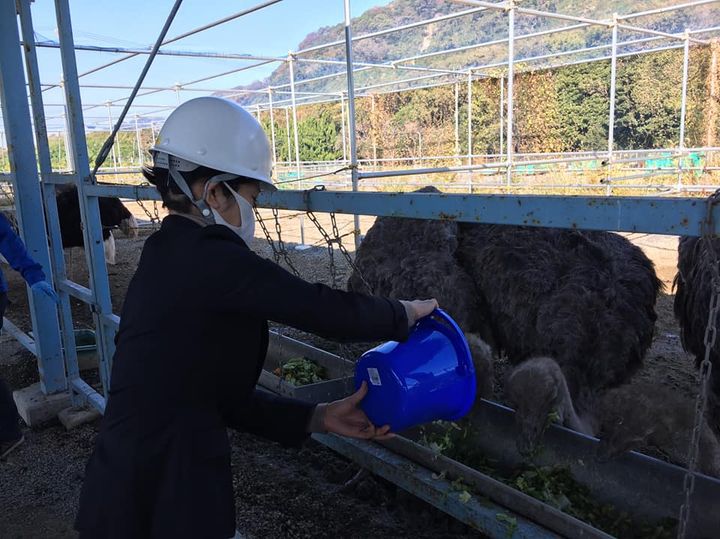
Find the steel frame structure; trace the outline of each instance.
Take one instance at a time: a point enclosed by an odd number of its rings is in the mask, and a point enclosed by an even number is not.
[[[571,154],[514,154],[512,141],[514,65],[534,59],[514,57],[514,44],[520,40],[597,25],[611,29],[611,101],[609,125],[613,126],[616,59],[624,54],[641,54],[645,52],[619,53],[618,49],[638,41],[618,42],[619,28],[651,36],[639,41],[670,39],[676,42],[665,48],[682,47],[684,51],[680,141],[672,150],[677,158],[695,149],[687,149],[683,140],[690,42],[707,43],[696,36],[719,30],[720,26],[688,30],[681,34],[669,34],[627,24],[630,19],[708,4],[711,0],[704,0],[601,20],[596,20],[516,7],[513,2],[490,3],[478,0],[462,0],[474,8],[361,36],[352,36],[349,0],[343,0],[345,16],[343,40],[289,53],[286,58],[160,50],[158,54],[251,60],[254,64],[168,88],[149,85],[141,88],[145,95],[167,90],[207,92],[212,89],[191,86],[269,62],[287,63],[290,74],[290,83],[258,90],[229,90],[230,95],[249,92],[267,96],[267,103],[256,106],[257,111],[291,110],[294,159],[287,163],[300,172],[297,102],[323,98],[339,99],[347,113],[344,163],[350,166],[350,187],[356,192],[360,180],[452,172],[505,171],[509,183],[519,165],[572,163],[598,159],[598,152]],[[55,0],[60,41],[35,43],[29,0],[18,2],[22,36],[18,36],[13,0],[3,0],[5,12],[0,29],[5,42],[2,51],[3,110],[12,170],[0,178],[12,182],[16,192],[20,225],[31,249],[52,271],[63,301],[59,313],[48,318],[38,313],[52,311],[52,307],[33,308],[37,351],[42,372],[57,371],[59,353],[45,352],[58,349],[62,334],[67,375],[44,385],[48,393],[65,390],[69,383],[80,400],[88,400],[101,409],[103,400],[79,380],[74,352],[68,299],[70,295],[92,305],[99,345],[102,380],[106,389],[113,350],[112,337],[119,319],[111,311],[108,280],[102,252],[97,196],[110,195],[141,199],[158,199],[154,191],[141,187],[99,185],[91,175],[85,142],[84,113],[94,108],[118,106],[125,98],[94,104],[82,104],[81,87],[130,90],[128,86],[79,83],[84,76],[149,51],[74,45],[67,0]],[[374,68],[395,68],[427,57],[453,53],[459,49],[421,54],[384,64],[354,63],[352,46],[355,42],[489,10],[500,10],[508,15],[508,38],[467,46],[461,50],[504,44],[508,45],[507,75],[502,78],[506,109],[503,152],[495,155],[466,155],[467,165],[365,171],[362,167],[370,162],[358,159],[355,123],[355,99],[381,87],[442,77],[445,85],[449,76],[455,77],[451,85],[483,75],[500,64],[470,66],[466,71],[434,69],[431,74],[355,89],[353,74]],[[459,220],[679,234],[699,234],[704,208],[694,199],[681,199],[524,196],[403,195],[370,193],[282,192],[261,198],[261,205],[290,209],[433,218],[454,218]],[[79,188],[91,285],[88,289],[68,280],[64,270],[54,198],[54,184],[74,182]],[[67,144],[73,172],[60,175],[51,169],[45,112],[47,106],[61,106],[68,126]],[[343,72],[297,81],[294,72],[297,61],[329,63],[304,57],[312,52],[345,46],[345,59]],[[57,85],[40,85],[36,47],[59,47],[63,65],[63,80]],[[572,26],[523,35],[515,35],[515,13],[572,21]],[[126,54],[117,60],[78,74],[74,51],[89,49]],[[295,86],[330,77],[346,77],[347,89],[341,93],[298,92]],[[46,225],[38,208],[38,198],[30,193],[37,179],[29,169],[38,161],[51,247],[45,260],[42,255]],[[165,41],[163,46],[280,2],[270,0]],[[631,162],[658,151],[622,152],[614,148],[611,128],[605,158],[612,163]],[[43,91],[58,85],[64,88],[65,103],[43,104]],[[37,142],[37,156],[19,151],[33,136]],[[29,88],[34,121],[30,123],[24,81]],[[25,46],[26,75],[22,74],[20,47]],[[273,101],[273,96],[287,89],[290,99]],[[152,109],[152,114],[169,106],[133,105]],[[472,121],[468,121],[468,147],[472,147]]]
[[[352,36],[349,0],[344,0],[344,40],[290,53],[286,59],[240,55],[258,62],[286,62],[290,70],[290,108],[292,112],[294,164],[300,175],[299,142],[296,111],[299,99],[296,85],[313,79],[295,81],[294,68],[299,57],[321,50],[345,45],[345,69],[342,74],[347,80],[347,89],[338,96],[347,110],[347,160],[352,190],[357,191],[360,180],[435,173],[504,170],[510,183],[515,169],[520,165],[580,162],[598,158],[598,153],[514,155],[512,141],[513,81],[514,43],[527,37],[514,35],[514,13],[571,20],[576,28],[600,24],[612,30],[611,58],[613,67],[619,55],[618,29],[623,28],[650,35],[652,39],[674,39],[684,48],[682,116],[684,121],[689,43],[705,41],[691,36],[708,32],[699,28],[676,36],[625,24],[628,19],[711,3],[706,0],[601,21],[516,7],[512,2],[490,3],[477,0],[465,0],[475,8],[437,18],[361,36]],[[32,252],[50,268],[63,300],[58,314],[49,305],[33,306],[33,326],[38,342],[33,347],[38,356],[46,393],[72,388],[78,401],[84,400],[101,409],[104,401],[80,379],[77,368],[68,299],[72,296],[92,305],[98,339],[102,381],[107,392],[113,350],[113,337],[119,318],[112,313],[108,280],[103,255],[97,196],[110,195],[141,199],[158,199],[155,192],[142,187],[101,185],[91,176],[85,141],[84,112],[103,105],[108,109],[122,99],[95,105],[82,105],[80,78],[145,51],[130,51],[118,60],[81,74],[77,72],[74,45],[68,0],[55,0],[59,34],[58,46],[62,59],[65,102],[60,104],[66,116],[72,173],[59,174],[51,170],[43,98],[44,90],[54,85],[40,85],[36,47],[49,45],[35,42],[29,0],[18,2],[22,36],[18,36],[13,0],[3,0],[4,14],[0,28],[4,41],[2,49],[2,103],[12,170],[1,179],[12,181],[16,193],[20,226]],[[509,38],[478,44],[473,48],[506,42],[509,50],[508,62],[504,151],[479,164],[470,152],[467,165],[389,170],[363,171],[357,153],[354,73],[378,66],[354,65],[352,46],[357,41],[472,14],[485,10],[500,10],[508,15]],[[452,218],[460,220],[675,234],[699,234],[704,208],[694,199],[682,199],[525,196],[483,196],[316,192],[282,192],[261,198],[261,205],[296,210],[332,211],[359,214],[391,215],[430,218]],[[54,197],[54,184],[73,182],[79,187],[90,278],[89,289],[68,280],[64,267]],[[248,14],[281,1],[269,1],[168,40],[166,44]],[[271,114],[284,103],[271,100],[285,86],[274,86],[256,92],[268,96],[267,109]],[[50,242],[47,256],[42,255],[46,240],[44,219],[36,186],[41,184]],[[606,157],[611,163],[620,153],[613,148],[611,128]],[[466,76],[449,70],[437,70],[427,77]],[[468,81],[488,67],[475,65],[467,70]],[[34,121],[30,122],[24,81],[29,88]],[[401,65],[418,59],[428,54],[398,60],[382,67]],[[684,144],[684,126],[675,155],[690,151]],[[25,47],[26,75],[22,74],[21,45]],[[37,143],[37,155],[28,152],[33,135]],[[181,86],[181,89],[216,77],[206,77]],[[611,97],[614,93],[616,68],[612,67]],[[59,366],[63,340],[65,371]],[[145,91],[152,94],[165,88],[148,86]],[[32,165],[39,162],[40,184]],[[609,125],[613,125],[614,108],[611,101]],[[472,143],[472,124],[468,121],[470,148]],[[32,339],[19,335],[24,343],[32,343]],[[632,161],[633,157],[619,158],[617,162]],[[88,87],[109,88],[113,86],[97,84]],[[535,32],[534,37],[551,32]]]
[[[271,116],[284,108],[289,127],[292,119],[293,141],[288,128],[288,149],[293,145],[296,173],[301,174],[297,112],[298,103],[320,98],[342,102],[345,164],[349,165],[351,192],[312,190],[278,192],[260,197],[259,206],[294,210],[355,214],[355,240],[359,240],[358,214],[494,223],[683,235],[700,235],[707,207],[697,198],[404,194],[357,192],[361,180],[437,173],[494,170],[506,174],[506,183],[511,183],[519,165],[581,162],[599,158],[597,153],[521,155],[512,150],[515,64],[529,60],[514,57],[514,43],[529,37],[515,34],[515,14],[522,14],[571,21],[576,28],[594,25],[611,29],[610,55],[611,75],[610,131],[607,150],[600,155],[613,164],[637,161],[641,156],[616,150],[613,143],[614,97],[617,58],[647,51],[619,52],[626,43],[617,40],[620,28],[649,36],[643,42],[670,39],[674,44],[649,51],[680,47],[684,50],[680,138],[677,147],[670,149],[678,159],[692,150],[684,144],[689,44],[706,41],[696,36],[717,31],[719,27],[687,30],[681,34],[669,34],[628,24],[628,19],[711,3],[705,0],[600,21],[516,7],[512,1],[493,3],[476,0],[462,0],[473,9],[366,35],[353,36],[350,14],[350,0],[344,0],[344,40],[290,53],[286,59],[238,54],[254,63],[170,88],[147,86],[139,96],[165,91],[206,91],[187,87],[272,62],[287,63],[290,76],[289,84],[261,89],[258,94],[267,96],[267,103],[256,106],[256,111],[267,110]],[[11,172],[0,177],[13,185],[19,227],[31,253],[44,267],[61,295],[60,307],[29,297],[34,339],[11,324],[6,325],[21,344],[37,355],[42,389],[47,395],[70,390],[75,404],[85,404],[104,411],[119,318],[112,310],[109,283],[104,259],[98,196],[114,196],[142,200],[158,200],[156,190],[140,186],[100,184],[91,172],[85,135],[84,112],[102,107],[109,111],[127,98],[89,105],[82,102],[80,78],[148,51],[124,49],[92,48],[125,54],[114,61],[78,74],[75,52],[88,47],[75,47],[68,0],[55,0],[59,43],[36,43],[29,0],[0,0],[0,97]],[[508,15],[508,38],[475,46],[508,45],[507,71],[501,83],[506,112],[501,124],[504,140],[500,153],[492,156],[451,156],[468,160],[466,165],[367,171],[358,156],[355,122],[355,100],[370,91],[403,83],[458,84],[489,73],[496,65],[471,66],[466,70],[422,69],[404,64],[423,58],[416,56],[381,65],[353,63],[353,45],[357,41],[472,14],[485,10],[498,10]],[[89,287],[70,281],[65,270],[54,186],[71,183],[78,187],[89,279]],[[97,392],[82,379],[78,367],[70,305],[71,296],[91,306],[97,339],[102,393]],[[296,63],[310,61],[302,56],[324,49],[343,46],[345,51],[344,72],[315,78],[346,77],[346,90],[326,95],[296,90],[314,79],[295,80]],[[72,169],[64,173],[52,170],[45,112],[47,106],[61,106],[67,126],[67,147]],[[41,86],[36,49],[42,45],[59,48],[64,74],[59,84]],[[355,88],[353,76],[360,71],[386,68],[425,71],[421,76]],[[164,45],[281,2],[271,0],[165,41]],[[64,103],[43,104],[44,91],[58,86],[64,90]],[[153,110],[130,115],[135,118],[168,110],[168,106],[135,105]],[[720,209],[713,208],[715,234],[720,233]],[[290,100],[272,100],[288,87]],[[472,126],[469,121],[468,147],[472,149]],[[159,54],[199,55],[163,50]]]

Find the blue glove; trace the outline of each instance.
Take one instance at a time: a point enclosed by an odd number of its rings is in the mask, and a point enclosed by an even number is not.
[[[50,284],[46,281],[38,281],[31,286],[31,290],[36,294],[43,294],[50,298],[54,303],[59,304],[60,302],[59,298],[54,290]]]

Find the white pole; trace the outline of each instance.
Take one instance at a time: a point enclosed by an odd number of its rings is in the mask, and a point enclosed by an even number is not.
[[[467,155],[468,165],[472,165],[472,70],[468,69],[467,92]]]
[[[295,152],[295,159],[297,178],[299,181],[301,176],[300,163],[299,142],[298,127],[297,112],[295,88],[294,75],[294,65],[295,59],[289,55],[288,60],[291,88],[291,95],[293,123],[293,128]]]
[[[514,101],[514,60],[515,8],[513,0],[510,0],[508,14],[508,77],[507,100],[507,144],[506,148],[507,152],[507,186],[510,187],[512,183],[513,142],[513,123]]]
[[[341,134],[342,138],[343,160],[345,162],[347,162],[347,143],[346,139],[345,116],[345,98],[343,94],[341,94]]]
[[[113,144],[112,149],[113,167],[114,171],[117,171],[118,161],[116,152],[116,148],[118,141],[116,140]],[[108,101],[106,104],[108,112],[109,132],[112,132],[113,128],[113,120],[111,110],[111,105]]]
[[[500,101],[499,114],[500,118],[499,125],[499,137],[500,141],[499,148],[499,154],[503,154],[504,136],[504,109],[505,105],[504,100],[504,77],[499,77],[500,89]]]
[[[138,126],[138,117],[136,114],[134,120],[135,126],[136,140],[138,155],[138,162],[141,167],[143,164],[143,157],[141,141],[140,132]]]
[[[268,95],[269,105],[270,126],[271,136],[271,141],[273,152],[273,165],[275,166],[277,162],[276,140],[275,129],[274,111],[273,106],[272,91],[269,86],[267,90]]]
[[[371,93],[371,128],[372,138],[373,160],[373,168],[377,171],[377,145],[375,123],[375,95]]]
[[[460,141],[459,118],[459,84],[455,82],[454,89],[455,104],[454,113],[455,141],[455,155],[458,156],[460,155]],[[457,163],[460,164],[459,158]]]
[[[291,142],[289,113],[289,109],[287,106],[285,109],[286,124],[287,144],[287,166],[289,166],[292,161],[291,152]]]
[[[353,67],[352,35],[351,22],[351,13],[350,0],[344,0],[344,19],[346,62],[346,72],[348,91],[348,111],[349,123],[348,123],[351,166],[352,190],[357,192],[358,188],[358,170],[357,149],[355,115],[355,101]],[[358,215],[354,215],[354,237],[356,250],[359,246],[360,240],[360,224]]]
[[[70,150],[69,141],[69,130],[67,110],[67,106],[64,105],[63,121],[64,125],[63,136],[64,141],[65,161],[65,170],[73,170],[75,169]]]
[[[0,162],[0,171],[5,171],[5,162],[6,160],[5,155],[9,153],[6,140],[4,131],[0,129],[0,155],[2,156],[2,160]]]
[[[679,143],[678,170],[678,181],[677,185],[678,189],[682,189],[682,167],[684,155],[682,151],[685,146],[685,132],[686,110],[689,61],[689,43],[690,43],[688,30],[685,31],[683,65],[682,83],[681,98],[681,113],[680,122]]]
[[[607,194],[611,194],[611,187],[609,179],[613,160],[614,138],[615,108],[616,81],[617,67],[617,48],[618,34],[617,13],[613,13],[611,56],[611,62],[609,108],[608,139],[608,158],[607,173],[606,177],[607,181]]]

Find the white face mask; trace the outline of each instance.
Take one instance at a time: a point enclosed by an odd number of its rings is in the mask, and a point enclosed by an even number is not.
[[[222,224],[229,228],[249,245],[254,236],[255,224],[255,218],[252,205],[242,196],[227,186],[224,187],[233,195],[240,210],[241,226],[236,226],[229,223],[224,219],[218,211],[213,208],[211,210],[217,224]]]

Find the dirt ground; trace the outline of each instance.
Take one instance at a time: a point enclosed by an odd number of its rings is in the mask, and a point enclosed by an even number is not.
[[[232,433],[233,458],[238,528],[251,537],[474,537],[475,533],[440,512],[381,480],[374,478],[366,479],[354,492],[338,494],[337,489],[356,472],[357,467],[318,444],[310,442],[301,450],[284,449],[249,435]],[[85,465],[99,424],[93,423],[68,432],[56,424],[26,431],[27,442],[22,450],[0,465],[0,538],[73,537],[72,523]],[[673,388],[692,399],[697,390],[697,376],[691,359],[681,348],[677,325],[673,317],[671,284],[675,273],[677,238],[634,234],[628,236],[652,258],[666,287],[657,304],[658,319],[655,338],[639,376]],[[327,250],[321,243],[322,237],[305,218],[305,243],[316,246],[305,250],[294,249],[300,239],[300,216],[290,212],[281,212],[281,223],[292,261],[306,279],[331,284]],[[120,312],[124,295],[138,261],[142,246],[150,230],[145,229],[139,238],[117,238],[117,264],[108,268],[114,312]],[[0,375],[15,390],[37,381],[37,368],[31,355],[4,334],[0,339]],[[10,285],[10,304],[7,317],[24,330],[30,329],[24,288],[16,273],[6,272]],[[66,257],[71,277],[82,284],[88,283],[84,255],[79,249]],[[93,327],[88,308],[75,301],[73,311],[76,327]],[[284,331],[328,350],[339,351],[336,344],[290,330]],[[336,250],[337,284],[344,287],[350,269]],[[255,251],[269,257],[273,255],[257,227]],[[352,227],[350,218],[338,216],[340,234],[346,234]],[[330,230],[329,217],[320,215],[322,225]],[[367,230],[373,219],[362,218],[362,229]],[[496,379],[502,378],[503,364],[497,364]],[[352,252],[352,236],[347,236],[344,242]],[[134,208],[139,218],[145,217],[141,209]],[[364,347],[353,347],[351,352],[360,353]]]

